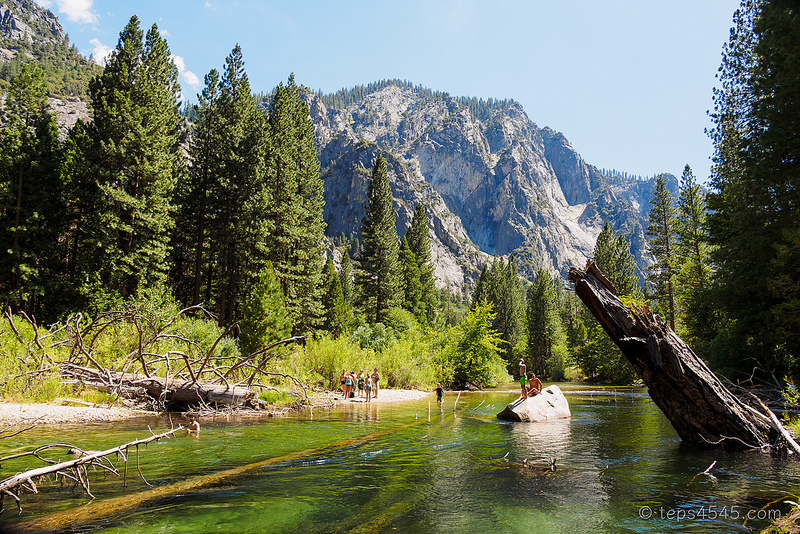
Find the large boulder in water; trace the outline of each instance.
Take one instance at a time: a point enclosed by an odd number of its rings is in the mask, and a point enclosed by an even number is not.
[[[521,398],[509,404],[504,410],[497,414],[497,418],[505,420],[524,422],[539,422],[559,419],[570,418],[571,414],[567,400],[558,386],[552,385],[543,389],[541,393],[535,396],[524,399]]]

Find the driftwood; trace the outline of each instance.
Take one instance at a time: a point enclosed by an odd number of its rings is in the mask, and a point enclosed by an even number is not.
[[[186,407],[200,405],[225,405],[229,406],[252,405],[257,397],[256,392],[246,387],[222,384],[211,384],[179,379],[153,376],[149,377],[134,373],[123,373],[115,371],[104,371],[73,365],[63,365],[62,375],[77,379],[86,384],[94,384],[110,390],[117,388],[128,392],[144,394],[164,404]]]
[[[127,454],[129,449],[135,448],[137,456],[137,469],[143,481],[147,484],[139,468],[138,456],[139,446],[168,437],[184,427],[180,426],[171,430],[157,435],[151,432],[151,436],[102,451],[83,451],[79,449],[71,450],[78,455],[76,459],[53,464],[19,473],[0,482],[0,506],[5,496],[13,497],[21,513],[21,503],[18,494],[21,489],[26,489],[35,494],[39,492],[34,480],[38,480],[49,475],[53,475],[72,480],[81,485],[88,496],[94,499],[89,486],[87,467],[92,466],[98,466],[119,476],[118,470],[109,462],[107,457],[114,455],[121,456],[125,464],[124,476],[127,477]],[[40,447],[29,454],[37,457],[41,449],[55,446],[60,447],[68,446],[57,443]],[[6,460],[26,455],[29,453],[23,453],[4,458]]]
[[[116,394],[128,404],[144,404],[152,410],[179,409],[199,405],[208,410],[212,406],[258,406],[257,392],[271,386],[262,384],[264,378],[276,377],[292,380],[308,401],[306,386],[295,377],[271,371],[270,362],[281,354],[279,347],[304,341],[304,336],[297,336],[275,342],[250,354],[240,355],[218,350],[223,339],[236,333],[239,323],[232,324],[222,332],[210,346],[187,331],[181,318],[202,316],[213,318],[200,304],[173,313],[168,310],[145,308],[134,305],[128,309],[103,312],[89,321],[81,314],[71,316],[63,323],[44,329],[37,324],[35,318],[21,313],[14,315],[9,308],[4,311],[4,317],[19,342],[27,345],[27,351],[19,360],[19,374],[11,379],[22,383],[22,390],[35,387],[42,377],[59,370],[63,378]],[[129,332],[134,338],[134,345],[113,369],[104,367],[100,351],[109,332]],[[33,333],[33,340],[25,340],[17,324],[21,321],[28,323]],[[50,351],[59,346],[58,354],[68,353],[57,360]]]
[[[631,363],[639,376],[644,382],[654,403],[663,411],[683,441],[728,446],[734,448],[763,448],[784,441],[796,452],[800,453],[800,449],[769,410],[755,402],[751,405],[732,394],[693,351],[668,326],[662,319],[647,309],[629,308],[620,301],[613,286],[592,262],[588,262],[585,269],[570,268],[569,275],[577,294]]]

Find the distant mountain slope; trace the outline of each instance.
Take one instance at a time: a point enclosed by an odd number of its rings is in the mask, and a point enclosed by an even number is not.
[[[389,81],[335,95],[308,95],[326,187],[325,217],[329,237],[358,235],[371,165],[379,149],[386,153],[398,215],[398,234],[403,236],[417,202],[426,204],[434,235],[434,257],[439,284],[461,289],[473,282],[483,264],[492,256],[514,254],[523,274],[530,277],[540,265],[563,276],[571,265],[581,265],[592,253],[596,239],[606,218],[630,239],[639,267],[649,264],[643,230],[655,181],[605,177],[597,168],[584,162],[562,134],[533,124],[519,104],[512,101],[476,101],[414,87],[405,82]],[[670,186],[675,192],[678,181],[670,177]]]
[[[50,94],[56,96],[85,96],[88,81],[100,72],[101,68],[79,54],[69,41],[56,17],[52,12],[37,5],[31,0],[0,0],[0,92],[4,92],[8,83],[19,71],[23,64],[36,60],[44,72]]]

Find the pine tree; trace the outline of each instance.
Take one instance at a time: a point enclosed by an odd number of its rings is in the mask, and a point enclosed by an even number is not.
[[[711,276],[710,253],[706,228],[707,213],[704,195],[696,181],[690,167],[686,165],[681,178],[678,210],[675,222],[676,241],[677,275],[678,282],[677,291],[682,321],[686,331],[686,340],[696,347],[699,342],[708,343],[713,336],[715,325],[714,313],[709,293]]]
[[[116,49],[110,57],[102,74],[91,82],[89,91],[94,111],[94,121],[87,131],[94,145],[92,165],[104,200],[99,225],[86,231],[93,233],[89,241],[96,245],[83,253],[97,257],[100,287],[88,287],[88,291],[108,291],[124,297],[133,296],[141,288],[159,285],[164,281],[167,269],[168,241],[173,222],[173,191],[183,163],[179,146],[179,129],[177,69],[170,58],[167,45],[154,24],[144,38],[137,17],[133,16],[121,34]],[[95,273],[87,272],[86,277],[91,278]]]
[[[527,291],[527,361],[529,369],[541,376],[559,378],[563,376],[564,364],[562,355],[558,349],[565,344],[565,338],[561,323],[559,300],[554,281],[546,269],[540,268],[537,272],[533,283]]]
[[[221,114],[220,76],[217,70],[213,69],[204,77],[205,87],[198,96],[198,103],[193,110],[196,118],[190,147],[191,168],[186,188],[181,193],[176,238],[186,243],[191,243],[192,247],[175,247],[181,251],[185,248],[190,251],[184,255],[185,268],[175,277],[186,287],[186,291],[178,291],[178,295],[185,294],[193,305],[210,301],[212,272],[210,256],[209,227],[214,221],[214,198],[212,194],[221,175],[219,154],[223,153],[225,138]],[[203,281],[204,273],[206,278],[205,291]]]
[[[311,332],[319,323],[322,313],[321,304],[324,235],[323,204],[323,183],[319,176],[319,164],[314,143],[314,126],[300,89],[291,74],[286,85],[282,83],[275,90],[269,115],[270,135],[268,163],[268,185],[271,197],[270,221],[271,227],[267,239],[267,249],[285,292],[288,310],[294,322],[295,334]]]
[[[619,295],[637,298],[641,298],[641,292],[636,274],[635,261],[631,252],[628,240],[622,235],[617,235],[607,221],[597,239],[594,251],[594,260],[596,264],[614,286]]]
[[[264,116],[256,109],[245,70],[241,48],[237,44],[226,59],[219,94],[219,134],[221,141],[217,154],[216,175],[212,174],[209,180],[209,193],[212,200],[208,222],[211,257],[207,261],[214,268],[208,275],[207,286],[216,286],[216,301],[220,324],[231,324],[239,316],[237,305],[245,298],[257,275],[264,269],[267,261],[266,237],[272,229],[267,213],[273,203],[266,184],[266,171],[264,163],[267,134],[267,128]],[[280,279],[278,266],[274,265],[276,273]]]
[[[403,238],[399,253],[399,259],[402,275],[403,302],[402,306],[416,317],[421,318],[425,318],[422,300],[421,299],[422,295],[421,274],[416,257],[410,247],[407,236]]]
[[[354,290],[354,284],[352,263],[348,252],[346,249],[343,254],[339,276],[341,282],[343,297],[346,304],[350,307],[352,307],[355,301]]]
[[[62,200],[63,189],[59,171],[61,155],[55,122],[48,110],[42,70],[35,64],[23,65],[18,75],[12,79],[2,110],[0,137],[0,213],[3,223],[0,228],[0,302],[17,310],[22,310],[46,320],[54,320],[64,303],[60,302],[61,268],[64,251],[60,238],[65,226],[65,213]]]
[[[361,231],[363,250],[361,254],[358,281],[362,306],[370,320],[376,323],[385,321],[391,308],[399,304],[401,297],[399,255],[396,227],[396,216],[384,157],[379,153],[373,169],[368,191],[368,203],[365,216],[362,220]]]
[[[257,277],[258,281],[247,294],[242,306],[242,318],[240,322],[240,332],[238,343],[242,354],[246,356],[256,352],[274,342],[288,338],[291,334],[291,328],[292,324],[285,306],[285,302],[279,281],[271,265],[267,263],[265,267]]]
[[[667,187],[665,175],[661,174],[657,178],[655,190],[652,198],[647,233],[650,238],[648,242],[648,251],[655,257],[655,263],[647,268],[648,272],[648,281],[652,284],[654,298],[665,308],[666,318],[671,328],[675,331],[675,289],[674,284],[677,267],[675,246],[674,229],[676,212],[673,199]]]
[[[734,339],[737,349],[729,351],[741,368],[752,368],[752,358],[767,372],[785,372],[789,369],[800,370],[800,318],[788,313],[800,287],[800,261],[795,244],[799,236],[796,213],[800,198],[796,182],[798,167],[796,155],[800,147],[797,132],[800,128],[800,102],[795,95],[800,78],[795,62],[800,50],[800,20],[794,3],[782,1],[745,0],[736,14],[730,38],[725,48],[719,77],[721,86],[715,93],[714,127],[712,133],[715,149],[711,183],[713,192],[708,196],[710,238],[713,246],[712,257],[717,268],[715,275],[718,296],[726,321],[726,337]]]
[[[350,306],[346,301],[342,289],[342,283],[334,268],[332,260],[329,256],[323,269],[323,287],[324,289],[322,297],[323,319],[322,328],[330,333],[336,338],[347,331],[352,321],[352,310]]]
[[[497,312],[494,318],[493,329],[497,331],[503,341],[501,354],[509,367],[513,367],[517,359],[517,343],[524,331],[525,315],[525,293],[522,287],[522,283],[513,256],[507,261],[495,258],[492,263],[491,268],[484,267],[480,276],[473,295],[472,309],[488,301]]]
[[[431,255],[431,248],[428,224],[428,218],[423,205],[419,203],[416,207],[411,223],[406,235],[410,249],[416,260],[419,272],[421,313],[420,317],[424,317],[426,323],[430,325],[434,324],[436,317],[437,302],[433,263]]]
[[[618,383],[629,383],[636,375],[631,365],[593,316],[586,309],[583,322],[586,327],[587,342],[576,354],[576,358],[583,371],[591,377],[596,376],[601,379]],[[641,296],[635,271],[635,265],[628,241],[624,236],[615,234],[607,221],[597,240],[594,251],[594,259],[597,266],[615,287],[619,296],[623,298],[640,298]]]

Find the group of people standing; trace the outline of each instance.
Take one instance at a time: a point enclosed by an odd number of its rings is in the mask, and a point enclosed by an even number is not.
[[[344,368],[340,379],[340,383],[345,399],[357,397],[365,397],[365,402],[370,402],[372,398],[377,398],[379,389],[380,375],[376,367],[372,373],[365,373],[363,369],[359,371],[357,376],[354,371],[347,372]]]
[[[519,359],[519,373],[521,388],[521,398],[525,398],[532,397],[540,393],[543,387],[542,383],[536,376],[534,372],[530,372],[530,377],[527,373],[527,368],[523,359]]]

